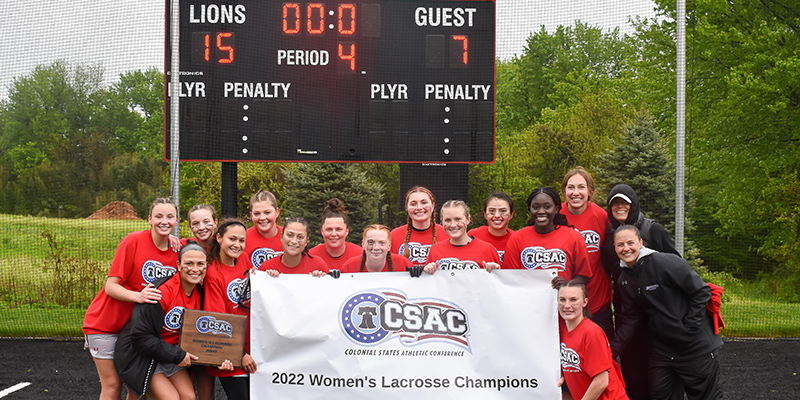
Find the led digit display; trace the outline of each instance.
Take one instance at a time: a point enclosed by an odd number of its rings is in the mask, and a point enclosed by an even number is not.
[[[487,163],[494,162],[495,56],[495,0],[385,0],[290,2],[274,0],[239,0],[224,4],[189,0],[180,0],[180,151],[182,160],[201,161],[411,162]],[[169,159],[169,113],[165,112],[165,158]],[[168,34],[165,65],[170,67],[171,47]],[[170,97],[166,97],[165,110],[169,110]],[[167,67],[167,82],[172,72]]]

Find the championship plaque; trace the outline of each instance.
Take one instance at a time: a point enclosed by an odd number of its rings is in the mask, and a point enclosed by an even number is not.
[[[185,309],[182,315],[183,320],[179,345],[185,351],[199,357],[198,360],[192,360],[193,364],[220,366],[225,359],[230,360],[236,368],[242,367],[242,363],[247,325],[247,317],[238,315]]]

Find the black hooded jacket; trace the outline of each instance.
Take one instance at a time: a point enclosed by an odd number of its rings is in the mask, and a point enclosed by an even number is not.
[[[706,307],[711,295],[711,289],[685,260],[672,254],[659,253],[643,247],[638,259],[632,267],[622,268],[618,286],[621,293],[621,313],[626,316],[617,329],[617,335],[610,343],[613,354],[621,354],[637,333],[637,328],[646,326],[652,338],[652,351],[657,355],[678,360],[690,360],[703,354],[709,353],[723,344],[719,335],[714,333],[713,323]]]
[[[121,379],[130,390],[140,397],[146,393],[150,386],[155,369],[158,363],[171,363],[178,364],[184,360],[186,352],[176,345],[169,344],[163,340],[161,334],[164,315],[164,311],[160,303],[135,304],[131,318],[121,331],[115,346],[114,361],[115,368]],[[176,273],[170,277],[161,278],[154,283],[156,289],[170,279],[180,279],[180,274]],[[201,285],[198,285],[196,290],[200,290],[201,298],[203,293]]]
[[[625,184],[617,184],[609,193],[607,198],[611,200],[615,194],[622,193],[631,200],[630,210],[624,224],[637,227],[646,247],[662,253],[671,253],[680,256],[673,243],[669,234],[664,226],[653,220],[645,217],[641,210],[638,197],[633,189]],[[604,267],[615,282],[620,275],[620,264],[614,246],[614,231],[622,224],[614,218],[609,202],[607,209],[609,224],[606,230],[604,242],[601,249],[601,256]]]

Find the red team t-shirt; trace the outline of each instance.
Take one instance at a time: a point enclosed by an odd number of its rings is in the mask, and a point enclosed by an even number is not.
[[[483,262],[494,262],[500,264],[500,258],[495,248],[490,244],[479,239],[474,239],[465,245],[459,246],[451,244],[449,240],[438,242],[432,246],[428,256],[428,262],[436,262],[439,269],[444,270],[483,269]]]
[[[413,266],[410,260],[400,255],[394,254],[390,254],[392,262],[392,272],[405,271],[407,267]],[[359,256],[351,258],[344,263],[341,270],[342,273],[360,273],[361,255]],[[384,268],[379,272],[390,272],[388,268],[388,263],[384,263]],[[364,272],[367,272],[366,267]]]
[[[187,296],[181,284],[180,276],[174,276],[157,288],[161,291],[161,298],[159,302],[164,311],[164,319],[162,327],[162,339],[169,344],[177,345],[179,341],[181,325],[181,317],[185,309],[192,309],[197,310],[202,308],[201,297],[198,289],[193,290],[191,296]]]
[[[340,257],[331,257],[326,250],[324,243],[316,246],[309,250],[309,254],[316,258],[319,258],[325,262],[330,269],[337,269],[342,271],[342,267],[350,258],[362,255],[363,250],[361,247],[355,244],[347,242],[345,245],[345,251]]]
[[[511,238],[508,243],[503,265],[503,269],[533,269],[548,270],[553,269],[558,270],[558,275],[568,281],[578,275],[592,278],[592,272],[588,260],[588,255],[583,237],[576,231],[566,226],[559,226],[553,231],[545,235],[538,234],[533,227],[529,226],[519,230]]]
[[[586,210],[578,216],[569,213],[566,201],[562,206],[561,213],[567,217],[569,224],[574,226],[577,231],[583,236],[588,254],[588,258],[592,273],[592,277],[586,286],[587,296],[590,300],[590,311],[594,313],[609,305],[611,301],[611,281],[602,264],[600,251],[600,247],[605,237],[605,230],[609,223],[607,212],[594,203],[589,202]]]
[[[260,234],[256,227],[252,227],[246,231],[246,238],[245,249],[241,257],[246,258],[251,265],[258,267],[265,261],[283,254],[282,245],[280,238],[283,230],[283,226],[277,226],[277,234],[273,237],[267,238]]]
[[[496,236],[490,233],[488,226],[482,226],[468,231],[468,235],[472,236],[477,239],[479,239],[492,245],[496,250],[499,256],[500,263],[502,263],[504,254],[509,240],[514,232],[514,231],[509,228],[504,236]]]
[[[294,267],[289,267],[282,263],[281,257],[276,257],[263,263],[258,269],[262,271],[271,270],[276,270],[282,274],[308,274],[316,270],[319,270],[328,273],[329,269],[326,263],[321,258],[313,257],[303,256],[299,264]]]
[[[421,231],[417,230],[412,227],[408,245],[410,252],[408,257],[414,266],[420,266],[424,267],[427,263],[427,257],[433,242],[433,230],[431,227]],[[407,225],[403,225],[391,231],[391,243],[392,241],[391,253],[403,256],[405,245],[404,243],[407,230]],[[450,239],[441,225],[435,223],[436,235],[437,241],[446,241]]]
[[[120,285],[126,289],[139,292],[149,284],[155,282],[158,278],[174,275],[179,255],[171,248],[163,251],[158,249],[153,242],[150,230],[130,233],[122,240],[115,254],[108,277],[118,277]],[[103,287],[93,300],[86,313],[83,328],[85,334],[118,334],[130,318],[134,306],[133,302],[120,301],[107,295]]]
[[[205,296],[205,304],[204,309],[208,311],[247,316],[247,329],[244,353],[250,353],[250,340],[249,336],[250,326],[250,314],[249,310],[250,304],[249,277],[250,264],[247,258],[240,256],[235,266],[228,266],[216,261],[212,262],[209,266],[204,280]],[[209,367],[208,371],[211,376],[226,377],[247,374],[243,369],[237,368],[232,371],[221,371],[217,368]]]
[[[607,337],[601,328],[589,319],[583,319],[573,331],[568,331],[565,324],[560,326],[560,334],[561,366],[564,377],[571,394],[576,399],[582,398],[592,381],[593,377],[604,371],[609,371],[609,383],[607,389],[600,395],[599,399],[610,400],[627,400],[624,383],[619,367],[613,360]]]

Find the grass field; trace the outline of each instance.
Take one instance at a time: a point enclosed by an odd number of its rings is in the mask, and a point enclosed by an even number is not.
[[[150,228],[146,221],[96,221],[16,216],[0,214],[0,221],[6,228],[0,232],[0,337],[80,337],[82,321],[86,308],[103,285],[116,247],[128,233]],[[755,283],[740,281],[718,273],[703,277],[725,287],[722,309],[727,328],[723,335],[729,337],[800,337],[800,303],[780,303],[772,299]]]

